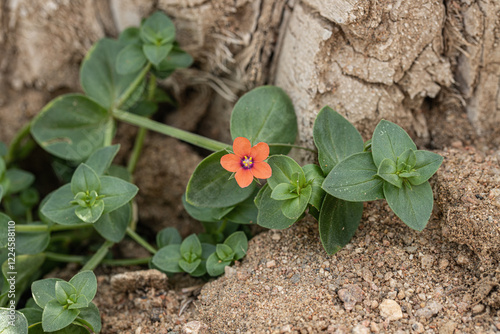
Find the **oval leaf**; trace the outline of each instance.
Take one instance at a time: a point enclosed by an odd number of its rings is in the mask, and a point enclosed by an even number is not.
[[[220,151],[210,155],[199,164],[193,173],[188,183],[186,191],[186,201],[191,204],[199,207],[218,208],[230,207],[243,201],[250,196],[253,192],[255,185],[254,183],[245,188],[240,188],[237,184],[235,179],[230,179],[231,173],[222,168],[220,161],[221,157],[228,153],[225,151]]]
[[[177,229],[172,227],[168,227],[164,229],[163,229],[157,234],[156,239],[157,246],[160,248],[170,245],[178,244],[179,246],[182,242],[182,238],[179,233]]]
[[[233,140],[237,137],[244,137],[250,140],[252,146],[260,142],[265,142],[269,144],[294,144],[297,133],[297,121],[294,109],[291,101],[287,94],[280,88],[272,86],[263,86],[254,89],[242,96],[235,105],[231,116],[230,127]],[[283,147],[271,147],[270,151],[272,155],[277,154],[287,154],[291,148]]]
[[[15,168],[11,168],[5,172],[5,176],[9,181],[8,194],[18,193],[19,192],[26,189],[31,186],[35,179],[35,177],[32,173],[19,169]]]
[[[163,12],[157,11],[145,20],[142,24],[140,30],[140,36],[143,41],[147,43],[158,44],[165,44],[173,42],[175,38],[175,27],[171,19],[167,17]]]
[[[384,198],[382,186],[383,180],[377,176],[377,168],[374,163],[370,152],[354,154],[345,159],[335,166],[325,179],[323,183],[322,187],[326,192],[335,197],[348,201],[359,202],[375,200]]]
[[[107,240],[117,243],[121,241],[124,237],[126,233],[126,230],[132,218],[132,209],[131,202],[113,211],[103,215],[94,223],[94,227],[101,236]]]
[[[43,205],[40,211],[43,216],[52,222],[64,225],[69,225],[80,224],[84,222],[76,216],[75,211],[76,205],[71,203],[74,197],[70,184],[66,184],[48,195],[48,199]]]
[[[322,244],[327,253],[331,255],[337,252],[346,245],[347,245],[355,233],[359,225],[363,211],[363,202],[348,202],[326,194],[320,213],[319,220],[319,231]]]
[[[97,149],[104,145],[105,134],[112,123],[112,119],[105,109],[100,106],[95,102],[85,96],[76,94],[68,94],[55,99],[45,106],[32,122],[31,133],[38,144],[48,152],[58,157],[68,160],[75,160],[80,161],[84,160]]]
[[[414,169],[420,176],[409,177],[408,179],[412,185],[419,185],[423,183],[429,179],[439,168],[444,158],[438,154],[432,152],[419,150],[415,152],[416,158],[416,163]]]
[[[379,176],[387,182],[388,182],[399,188],[402,186],[402,179],[398,176],[397,171],[396,163],[392,160],[388,159],[384,159],[379,166],[377,175]]]
[[[88,166],[98,175],[103,175],[109,168],[114,158],[119,151],[120,145],[116,144],[117,145],[108,146],[101,148],[97,150],[89,157],[85,163]]]
[[[86,164],[83,163],[78,166],[72,177],[71,184],[71,189],[74,195],[80,192],[85,192],[83,193],[89,192],[93,190],[99,193],[101,185],[99,178],[95,171]]]
[[[240,231],[239,231],[230,235],[224,242],[224,244],[228,246],[234,251],[235,255],[235,260],[238,260],[242,258],[246,255],[248,248],[248,240],[244,232]]]
[[[428,182],[415,186],[410,189],[407,185],[403,184],[403,188],[398,188],[388,183],[384,183],[384,194],[388,204],[395,214],[407,225],[411,228],[420,231],[424,229],[431,215],[434,201],[432,188]]]
[[[257,224],[264,227],[271,229],[284,229],[290,227],[297,220],[288,218],[284,215],[281,209],[282,201],[278,201],[271,198],[272,190],[267,183],[261,190],[255,199],[255,203],[258,208]]]
[[[176,273],[183,272],[182,268],[179,266],[179,262],[181,259],[180,245],[176,244],[172,244],[174,245],[169,245],[158,250],[158,252],[154,255],[152,259],[152,263],[161,270],[168,273]]]
[[[79,310],[75,309],[67,309],[56,300],[51,300],[45,307],[42,314],[42,327],[44,331],[49,332],[53,332],[61,329],[71,324],[76,318],[80,312]]]
[[[144,44],[143,46],[143,50],[144,54],[149,61],[156,66],[158,66],[163,59],[165,59],[172,48],[172,44],[164,45]]]
[[[354,126],[346,119],[341,115],[326,105],[319,113],[314,123],[313,134],[315,144],[318,149],[318,163],[326,176],[338,163],[354,153],[363,152],[364,145],[362,137]]]
[[[101,190],[99,195],[104,197],[102,199],[105,205],[103,213],[108,213],[113,211],[124,205],[134,198],[138,191],[138,187],[119,178],[110,176],[103,176],[100,178],[101,184]]]
[[[267,181],[272,190],[278,185],[283,183],[292,184],[296,185],[297,181],[293,174],[298,173],[299,177],[305,179],[305,173],[297,162],[293,159],[287,156],[281,155],[275,155],[277,156],[272,156],[268,159],[268,163],[272,169],[272,175]]]
[[[373,160],[376,166],[379,166],[382,161],[387,158],[395,162],[399,156],[409,149],[417,150],[415,143],[413,141],[403,128],[391,122],[384,120],[382,120],[377,126],[374,131],[372,141],[371,148],[373,156]]]
[[[87,298],[88,302],[92,301],[97,291],[97,280],[95,274],[89,270],[85,270],[87,271],[82,271],[78,273],[70,279],[69,283],[76,289],[77,296],[79,295],[83,295]]]
[[[12,312],[9,308],[0,308],[0,333],[5,334],[28,334],[28,322],[25,316],[21,312],[13,310]]]
[[[283,213],[287,218],[292,219],[297,219],[303,214],[306,209],[312,194],[312,186],[308,186],[301,189],[301,194],[296,198],[282,201],[281,209]]]
[[[116,69],[117,56],[124,46],[120,41],[104,38],[96,43],[89,51],[85,57],[80,70],[80,79],[81,85],[86,94],[104,108],[110,110],[117,106],[116,104],[120,99],[123,94],[136,78],[137,73],[132,73],[124,75],[119,74]]]
[[[207,260],[206,264],[206,268],[209,275],[214,277],[223,274],[225,271],[225,267],[231,264],[231,261],[221,261],[218,257],[216,253],[212,253]]]
[[[145,66],[147,62],[147,60],[140,45],[136,44],[130,44],[124,48],[118,53],[116,63],[116,70],[118,74],[124,75],[137,72]]]

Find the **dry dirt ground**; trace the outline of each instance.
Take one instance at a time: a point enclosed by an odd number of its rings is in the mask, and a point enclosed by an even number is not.
[[[157,272],[130,273],[118,277],[112,273],[99,276],[99,292],[96,301],[102,313],[104,333],[319,333],[500,333],[500,277],[498,250],[500,238],[500,151],[481,152],[457,140],[451,147],[439,152],[446,158],[433,181],[437,205],[433,217],[424,232],[417,232],[408,228],[394,215],[383,201],[367,203],[359,230],[349,245],[335,255],[329,256],[324,252],[318,237],[317,223],[311,219],[306,219],[283,231],[274,230],[263,232],[250,241],[248,255],[222,277],[204,285],[199,296],[199,285],[205,282],[180,275],[169,280]]]

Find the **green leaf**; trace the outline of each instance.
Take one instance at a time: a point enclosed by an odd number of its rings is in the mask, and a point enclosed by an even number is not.
[[[192,234],[186,238],[181,244],[180,246],[180,250],[182,257],[188,261],[193,260],[199,258],[201,258],[202,253],[202,249],[201,244],[196,234]]]
[[[187,273],[191,273],[193,272],[200,266],[201,262],[201,258],[198,259],[193,261],[194,262],[189,262],[182,258],[179,261],[179,265],[182,270]]]
[[[197,269],[189,274],[194,277],[199,277],[204,275],[207,273],[206,266],[206,262],[209,256],[216,251],[216,250],[215,246],[210,244],[204,243],[202,243],[202,254],[201,261],[200,265],[196,268]]]
[[[104,175],[111,165],[112,162],[119,150],[120,146],[119,144],[115,144],[117,145],[108,146],[101,148],[97,150],[89,157],[85,163],[90,168],[98,175]]]
[[[182,242],[182,238],[177,229],[172,227],[168,227],[163,229],[157,234],[156,239],[157,247],[162,248],[169,245],[176,245],[174,244],[180,245]]]
[[[6,156],[8,152],[8,148],[6,144],[5,143],[0,141],[0,157],[2,157]]]
[[[93,332],[98,333],[100,332],[102,328],[101,321],[100,313],[97,307],[94,303],[90,302],[88,306],[89,307],[79,309],[80,312],[76,320],[82,319],[86,321],[85,325],[90,324],[92,328],[91,329]]]
[[[8,216],[1,212],[0,213],[0,248],[4,248],[7,247],[9,243],[8,238],[9,226],[9,222],[13,220]]]
[[[381,178],[399,188],[402,186],[402,179],[398,176],[397,171],[396,163],[393,160],[389,159],[384,159],[380,164],[378,170],[377,175],[381,177]]]
[[[337,252],[346,245],[347,245],[355,233],[359,225],[362,216],[363,208],[363,202],[348,202],[329,195],[326,195],[320,211],[319,224],[319,231],[322,244],[327,253],[331,255]]]
[[[87,271],[82,271],[78,273],[70,279],[69,283],[75,287],[77,295],[83,295],[87,298],[88,302],[92,301],[97,291],[97,280],[95,274],[89,270],[85,270]]]
[[[77,94],[67,94],[53,100],[42,109],[32,122],[31,133],[36,142],[43,148],[50,153],[62,159],[80,161],[84,160],[93,152],[104,145],[105,134],[113,124],[112,118],[105,109],[92,100],[85,96]]]
[[[140,38],[140,29],[136,27],[129,27],[122,31],[119,36],[118,40],[124,45],[133,44],[138,44],[142,43],[142,42]]]
[[[138,191],[138,187],[119,178],[110,176],[100,176],[101,186],[101,190],[99,195],[104,197],[102,199],[105,205],[103,213],[108,213],[113,211],[124,205],[134,198]]]
[[[228,214],[223,217],[231,222],[238,224],[254,224],[257,222],[258,210],[254,202],[255,195],[258,193],[258,189],[255,189],[254,193],[245,200],[235,206],[233,210],[231,210]]]
[[[126,230],[132,218],[132,207],[131,202],[113,211],[103,215],[94,223],[94,227],[101,236],[107,240],[117,243],[121,241],[124,237],[126,233]]]
[[[101,186],[99,177],[93,169],[84,163],[81,163],[75,171],[71,180],[71,189],[74,195],[80,192],[84,193],[89,192],[93,190],[99,193]]]
[[[3,187],[4,186],[0,185],[0,202],[1,202],[4,192]]]
[[[79,295],[77,298],[76,302],[68,306],[69,309],[80,309],[88,307],[89,303],[89,302],[85,296],[83,295]]]
[[[224,208],[233,206],[247,199],[253,192],[255,185],[254,183],[245,188],[240,188],[234,179],[230,179],[231,173],[222,168],[220,161],[221,157],[228,153],[224,150],[212,154],[206,158],[197,166],[188,183],[186,191],[186,200],[189,204],[200,207],[219,208]]]
[[[379,166],[382,161],[386,158],[396,162],[398,157],[407,150],[410,149],[417,150],[416,146],[413,141],[405,131],[399,126],[391,122],[382,119],[375,129],[373,135],[371,148],[373,156],[373,160],[376,166]]]
[[[17,255],[15,258],[16,269],[17,274],[15,278],[15,291],[16,296],[15,300],[18,301],[21,297],[23,293],[32,281],[34,275],[38,273],[38,271],[43,264],[46,256],[42,253],[34,255]],[[8,273],[13,271],[9,269],[9,265],[6,260],[2,265],[2,273],[5,279],[12,278],[11,274]]]
[[[354,126],[346,119],[341,115],[326,105],[319,113],[314,123],[313,134],[315,144],[318,149],[318,163],[326,176],[338,163],[354,153],[363,152],[364,145],[362,137]]]
[[[187,53],[174,43],[172,50],[168,53],[167,57],[162,60],[156,67],[156,70],[162,72],[170,72],[175,70],[179,68],[187,68],[191,66],[193,62],[192,56]]]
[[[42,318],[42,326],[43,330],[47,332],[51,332],[59,330],[71,324],[76,318],[80,312],[79,310],[75,309],[68,309],[63,306],[56,300],[51,300],[53,301],[48,302],[43,311]]]
[[[151,101],[150,101],[143,100],[138,102],[133,106],[129,109],[129,112],[143,117],[149,117],[156,113],[158,109],[158,103]]]
[[[94,223],[101,217],[104,210],[104,202],[101,200],[97,200],[93,206],[89,207],[76,206],[75,211],[76,216],[84,222],[87,223]]]
[[[335,197],[348,201],[359,202],[375,200],[384,198],[382,186],[383,180],[377,177],[377,168],[374,163],[370,152],[363,152],[354,154],[343,160],[333,168],[324,181],[322,187],[326,192]]]
[[[128,171],[126,167],[112,164],[109,168],[107,174],[110,176],[116,177],[128,182],[132,182],[132,176],[130,172]]]
[[[117,56],[116,63],[116,70],[118,74],[122,75],[126,75],[132,73],[136,73],[145,66],[147,62],[147,59],[140,44],[129,44],[120,51]]]
[[[16,254],[20,255],[23,254],[35,254],[43,252],[49,244],[50,240],[50,233],[47,231],[40,232],[32,232],[28,233],[18,232],[16,234]],[[44,224],[36,222],[32,224],[39,225],[46,225]]]
[[[50,332],[50,334],[95,334],[90,332],[89,331],[86,327],[84,327],[80,326],[82,325],[78,325],[70,324],[70,325],[60,330],[54,331],[55,332]],[[45,332],[42,328],[42,324],[40,323],[34,326],[29,328],[29,330],[28,334],[45,334],[49,332]]]
[[[68,298],[69,300],[71,295],[76,295],[76,290],[73,286],[73,285],[65,281],[57,281],[55,285],[55,290],[56,300],[60,303],[58,304],[64,305],[68,304]]]
[[[416,157],[415,152],[413,149],[409,149],[405,151],[397,158],[397,170],[398,172],[407,171],[411,171],[414,167],[416,163]]]
[[[96,43],[89,51],[85,57],[80,70],[80,79],[81,85],[86,94],[107,110],[113,109],[123,94],[136,78],[137,73],[133,73],[122,75],[117,72],[116,67],[117,56],[124,46],[120,41],[104,38]]]
[[[56,299],[55,286],[57,282],[63,280],[56,278],[50,278],[46,279],[38,280],[32,283],[31,287],[33,299],[38,306],[43,309],[46,305],[49,302]]]
[[[38,191],[34,188],[26,188],[28,189],[24,189],[19,195],[19,198],[22,204],[27,208],[32,208],[38,204],[39,204],[40,200],[40,196]]]
[[[0,334],[28,334],[28,323],[26,318],[21,312],[9,309],[10,308],[0,308]],[[10,313],[13,312],[14,314]]]
[[[306,177],[306,181],[312,185],[312,194],[309,202],[315,209],[319,210],[323,201],[324,197],[326,193],[321,187],[323,183],[325,178],[323,174],[322,169],[317,165],[313,164],[310,164],[303,166],[303,169]]]
[[[272,86],[262,86],[252,90],[241,97],[236,104],[232,112],[230,124],[231,134],[233,140],[237,137],[245,137],[254,145],[260,142],[264,142],[270,144],[294,144],[297,133],[297,121],[292,102],[286,93],[280,88]],[[287,154],[291,149],[287,147],[271,147],[270,151],[272,155],[279,154]]]
[[[271,194],[271,198],[275,200],[280,200],[280,201],[292,199],[299,197],[297,193],[297,188],[296,186],[289,183],[282,183],[275,186]]]
[[[26,303],[26,307],[20,310],[19,310],[26,318],[29,326],[31,325],[42,321],[42,311],[44,311],[35,304],[34,306],[36,307],[29,307]]]
[[[280,155],[272,156],[268,159],[268,163],[272,169],[272,175],[267,182],[272,190],[278,185],[283,183],[287,183],[291,184],[296,185],[296,181],[293,176],[294,173],[298,173],[305,182],[305,176],[304,172],[300,166],[297,162],[291,158],[286,156]]]
[[[4,176],[6,171],[6,165],[4,160],[1,156],[0,158],[0,179],[3,179]]]
[[[414,186],[410,189],[404,183],[402,188],[398,188],[388,183],[384,183],[384,194],[389,206],[402,221],[411,228],[422,232],[430,218],[433,207],[433,194],[432,189],[429,183],[426,182],[422,184]]]
[[[438,154],[432,152],[419,150],[415,151],[416,159],[416,163],[414,168],[419,174],[418,176],[410,177],[408,179],[412,185],[419,185],[423,183],[429,179],[438,169],[443,161],[443,157]]]
[[[238,260],[242,258],[246,255],[248,248],[248,241],[246,236],[244,232],[240,231],[236,232],[235,232],[228,237],[224,242],[224,244],[230,247],[234,253],[235,255],[234,260]]]
[[[272,189],[270,188],[268,182],[260,191],[255,199],[255,203],[258,208],[257,224],[264,227],[271,229],[284,229],[289,227],[297,220],[288,218],[282,212],[281,208],[283,201],[278,201],[271,198]]]
[[[312,194],[312,186],[308,186],[301,189],[300,195],[296,198],[282,201],[281,210],[284,215],[285,216],[290,219],[297,219],[303,214],[306,209]]]
[[[205,222],[217,222],[221,220],[225,216],[234,209],[234,206],[218,208],[210,208],[194,206],[186,201],[186,194],[183,194],[182,198],[182,202],[185,209],[191,217],[197,220]]]
[[[216,247],[216,253],[218,257],[221,261],[233,261],[235,256],[235,254],[233,250],[232,250],[230,246],[223,244],[217,244]]]
[[[41,208],[41,214],[46,218],[53,222],[64,225],[72,225],[79,224],[83,223],[81,219],[76,216],[75,211],[75,205],[70,203],[74,197],[70,184],[66,184],[48,195],[48,199],[45,203]]]
[[[223,274],[225,270],[224,268],[232,263],[230,262],[232,261],[221,261],[218,257],[216,253],[212,253],[207,260],[206,265],[207,271],[209,275],[214,277]]]
[[[7,194],[12,194],[17,193],[30,187],[34,181],[36,177],[31,173],[20,169],[12,168],[5,171],[5,176],[9,181],[9,185],[8,189]]]
[[[152,259],[152,263],[159,268],[159,269],[168,273],[176,273],[183,272],[182,268],[179,267],[179,262],[182,258],[180,250],[180,245],[176,244],[172,244],[162,248],[158,250],[158,252],[154,255]]]
[[[156,66],[158,66],[162,60],[166,58],[168,54],[172,49],[173,45],[172,44],[162,45],[148,44],[144,44],[142,48],[144,54],[149,61]]]
[[[175,38],[175,27],[173,23],[163,12],[157,11],[145,20],[142,24],[140,30],[140,37],[145,43],[158,44],[158,45],[172,43]]]

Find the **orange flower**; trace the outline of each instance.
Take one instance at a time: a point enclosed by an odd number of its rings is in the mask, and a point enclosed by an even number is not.
[[[269,146],[265,143],[262,142],[252,147],[250,141],[246,138],[242,137],[238,137],[234,140],[233,147],[234,154],[227,154],[222,157],[220,161],[223,168],[231,172],[235,172],[235,178],[238,184],[242,189],[252,184],[253,178],[266,179],[272,176],[272,170],[269,164],[263,161],[269,156]]]

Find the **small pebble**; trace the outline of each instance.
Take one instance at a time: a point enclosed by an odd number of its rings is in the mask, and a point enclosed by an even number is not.
[[[415,333],[423,333],[425,331],[424,327],[421,323],[417,322],[413,324],[412,325],[411,327],[412,329]]]
[[[427,300],[426,299],[426,295],[422,293],[418,294],[419,299],[423,301]]]
[[[226,266],[224,269],[225,273],[225,276],[228,278],[236,276],[237,270],[230,266]]]
[[[280,333],[289,333],[293,330],[291,330],[291,325],[288,324],[288,325],[283,326],[281,329]]]
[[[423,269],[428,269],[432,268],[432,267],[434,263],[434,256],[430,255],[424,255],[421,259],[421,265]]]
[[[484,311],[485,307],[483,304],[479,304],[475,305],[472,309],[472,313],[474,314],[478,314]]]
[[[364,294],[360,286],[356,284],[348,284],[344,286],[338,291],[338,295],[340,299],[344,302],[344,308],[347,310],[351,310],[354,308],[355,304],[361,302],[364,298]]]
[[[271,238],[271,239],[275,241],[279,241],[281,238],[281,234],[279,233],[274,233]]]
[[[442,259],[439,261],[439,265],[438,265],[441,270],[445,269],[449,265],[449,261],[446,259]]]
[[[268,268],[272,268],[276,266],[276,261],[274,260],[270,260],[272,261],[268,261],[266,264],[267,269]]]
[[[380,330],[378,324],[374,322],[371,322],[370,324],[370,328],[373,333],[379,333]]]
[[[185,324],[182,329],[182,334],[203,334],[208,333],[208,329],[207,325],[202,322],[198,321],[192,321]]]
[[[401,289],[398,293],[397,297],[399,297],[397,298],[401,300],[404,299],[406,297],[405,292],[402,290]]]
[[[372,300],[371,307],[373,309],[374,309],[378,307],[379,305],[379,304],[375,299],[373,302]]]
[[[469,258],[462,254],[459,254],[457,257],[456,262],[457,260],[457,264],[461,265],[465,265],[465,264],[469,263]]]
[[[358,324],[353,328],[351,333],[354,334],[370,334],[370,329],[366,327],[361,324]]]
[[[418,317],[423,317],[427,319],[428,319],[435,315],[440,311],[441,311],[443,307],[444,306],[439,303],[434,301],[430,301],[424,308],[417,310],[416,315]]]
[[[500,322],[497,322],[495,325],[498,330],[500,331]]]
[[[294,284],[299,282],[300,280],[300,274],[295,274],[290,278],[292,279],[290,279],[293,284],[294,282]]]
[[[401,307],[400,306],[396,301],[388,299],[385,299],[380,305],[379,307],[380,311],[380,315],[385,318],[389,321],[402,319],[403,316]]]

